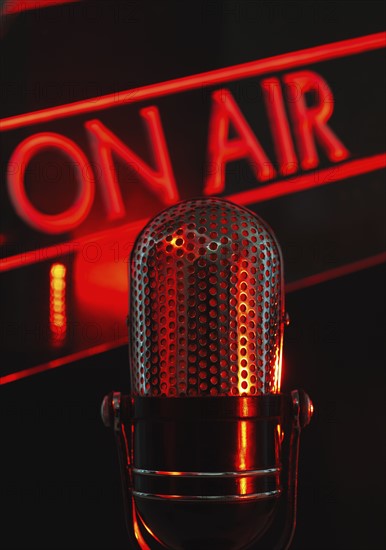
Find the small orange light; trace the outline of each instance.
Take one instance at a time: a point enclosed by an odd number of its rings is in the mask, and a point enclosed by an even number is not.
[[[63,279],[66,273],[66,269],[64,265],[62,264],[56,263],[52,265],[50,272],[52,277],[58,279],[56,278],[60,278]]]
[[[51,337],[52,344],[56,346],[60,345],[64,342],[67,330],[66,303],[66,298],[65,293],[66,283],[65,279],[66,273],[66,267],[60,263],[55,263],[51,266],[50,273],[50,300],[49,304],[50,310],[49,317]]]

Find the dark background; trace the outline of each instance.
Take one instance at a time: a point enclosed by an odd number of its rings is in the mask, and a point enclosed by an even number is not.
[[[8,16],[2,25],[4,44],[2,63],[3,96],[0,106],[3,117],[129,88],[384,30],[384,2],[123,2],[91,1]],[[285,336],[284,391],[303,386],[313,398],[316,413],[311,425],[303,434],[301,442],[298,525],[292,549],[375,550],[385,547],[384,466],[385,462],[384,407],[385,321],[384,266],[378,266],[287,295],[287,306],[292,322]],[[115,350],[10,384],[2,388],[2,519],[1,540],[3,548],[127,548],[117,460],[112,434],[103,427],[98,412],[103,395],[112,389],[127,390],[129,374],[126,346]],[[354,248],[360,236],[360,247],[370,255],[378,250],[368,232],[384,243],[384,222],[380,222],[379,184],[371,179],[370,195],[365,199],[366,177],[353,186],[329,194],[315,195],[304,204],[310,224],[328,225],[330,215],[345,228],[345,211],[358,214],[358,226],[349,218],[355,234],[347,246]],[[285,257],[292,259],[289,249],[297,246],[303,264],[314,260],[316,272],[335,264],[326,251],[339,255],[340,232],[326,237],[310,251],[310,245],[300,240],[285,242],[285,215],[276,224]],[[271,222],[278,213],[294,212],[293,198],[265,203],[260,213]],[[379,113],[369,105],[352,104],[352,117],[369,115],[373,125]],[[368,145],[358,132],[356,146],[366,154]],[[11,291],[19,289],[20,281],[17,276],[6,281]],[[299,262],[290,262],[289,272],[295,273]],[[343,119],[336,129],[339,136],[346,126]],[[385,67],[377,56],[376,61],[380,75]],[[385,149],[382,140],[376,142],[377,153]],[[5,218],[10,224],[12,215],[5,211]],[[6,361],[12,362],[12,354],[6,354]]]

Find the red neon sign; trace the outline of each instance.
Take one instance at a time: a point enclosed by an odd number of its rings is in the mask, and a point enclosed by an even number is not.
[[[61,233],[74,229],[85,219],[91,208],[94,197],[94,178],[91,165],[83,151],[67,137],[51,133],[41,133],[26,139],[16,148],[9,161],[8,187],[13,206],[25,222],[34,228],[47,233]],[[95,163],[99,163],[101,172],[100,183],[108,220],[123,218],[126,213],[113,159],[113,154],[126,162],[133,171],[137,173],[146,186],[157,194],[166,205],[176,202],[179,197],[158,108],[153,105],[139,112],[147,127],[156,167],[152,168],[96,118],[84,124],[92,145]],[[218,194],[225,190],[226,168],[228,163],[238,160],[247,160],[252,168],[257,182],[266,182],[275,178],[277,171],[241,111],[230,91],[224,88],[212,93],[212,108],[209,123],[208,150],[207,154],[209,171],[203,190],[205,195]],[[315,145],[316,139],[332,163],[341,161],[349,157],[349,152],[327,123],[333,112],[333,95],[324,79],[314,72],[304,71],[284,75],[284,81],[288,89],[295,89],[297,96],[288,103],[291,110],[301,165],[304,170],[315,168],[320,163]],[[67,210],[54,216],[41,213],[30,202],[25,191],[25,168],[33,156],[47,148],[56,148],[68,157],[77,167],[79,190],[76,202]],[[282,161],[280,172],[285,175],[292,174],[299,168],[286,114],[279,80],[262,81],[279,165]],[[311,107],[306,106],[305,94],[310,91],[318,92],[318,103]],[[236,137],[229,138],[231,126],[236,133]],[[271,97],[272,83],[275,88]]]
[[[86,153],[73,141],[61,134],[41,133],[29,137],[16,147],[10,158],[8,174],[8,187],[12,205],[25,223],[42,232],[57,234],[73,230],[87,218],[94,201],[94,186],[93,161],[99,163],[101,174],[98,187],[103,200],[108,221],[125,217],[126,211],[114,163],[117,157],[124,161],[139,177],[146,187],[153,191],[166,206],[179,199],[174,173],[158,107],[154,105],[140,110],[140,115],[148,132],[154,159],[151,164],[146,162],[98,119],[89,120],[84,125],[92,147],[92,158],[87,158]],[[211,115],[208,125],[207,161],[209,172],[202,191],[207,195],[224,192],[226,186],[225,177],[227,164],[236,160],[243,160],[251,166],[257,183],[268,183],[267,188],[260,186],[250,192],[250,196],[270,197],[272,181],[276,180],[275,197],[283,187],[286,193],[300,191],[299,187],[291,182],[284,186],[277,179],[277,171],[284,177],[295,174],[301,169],[306,171],[319,167],[319,156],[315,145],[333,163],[340,163],[349,157],[349,151],[333,130],[330,120],[333,110],[333,95],[325,79],[315,72],[305,70],[284,74],[281,83],[277,76],[262,80],[261,86],[277,159],[270,159],[230,91],[225,88],[213,91]],[[72,116],[175,93],[224,82],[259,75],[266,71],[281,70],[376,49],[385,46],[385,32],[331,44],[246,64],[123,92],[123,100],[119,101],[119,94],[110,94],[95,101],[89,100],[4,119],[0,123],[2,130],[12,130],[25,125],[41,123],[66,116]],[[34,155],[47,148],[56,148],[78,167],[77,176],[78,194],[71,207],[57,215],[48,215],[38,210],[30,201],[25,190],[25,168]],[[316,92],[317,101],[311,107],[306,104],[305,95],[310,92]],[[230,127],[237,136],[230,139]],[[289,121],[286,114],[286,106],[291,116]],[[296,142],[292,139],[291,124]],[[362,163],[369,164],[365,158]]]

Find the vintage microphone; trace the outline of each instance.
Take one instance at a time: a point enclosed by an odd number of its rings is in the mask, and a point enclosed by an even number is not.
[[[204,550],[285,549],[290,545],[295,527],[299,433],[309,423],[313,410],[311,402],[303,391],[294,391],[289,395],[280,393],[283,331],[285,324],[283,266],[279,245],[267,224],[253,212],[224,200],[203,198],[179,203],[158,214],[140,233],[131,252],[130,278],[129,350],[131,379],[130,396],[114,392],[104,398],[101,414],[106,425],[114,427],[120,460],[128,530],[132,549]]]

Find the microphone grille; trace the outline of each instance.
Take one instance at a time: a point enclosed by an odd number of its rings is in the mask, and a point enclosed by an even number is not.
[[[224,200],[212,198],[204,198],[182,202],[158,214],[138,236],[131,255],[129,337],[132,395],[173,397],[258,395],[278,392],[280,388],[281,360],[284,312],[283,271],[280,248],[269,226],[253,212]]]

